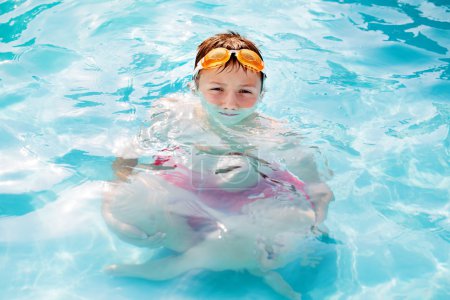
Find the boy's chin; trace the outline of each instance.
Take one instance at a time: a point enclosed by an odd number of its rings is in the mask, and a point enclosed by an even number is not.
[[[215,122],[227,127],[230,127],[239,125],[244,124],[250,119],[253,114],[254,113],[250,114],[243,115],[237,114],[231,115],[233,114],[228,114],[228,115],[224,113],[223,115],[221,114],[217,114],[213,116],[210,116]]]

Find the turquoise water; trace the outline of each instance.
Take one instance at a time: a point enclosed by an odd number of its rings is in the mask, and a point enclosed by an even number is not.
[[[267,90],[261,110],[267,114],[287,120],[303,133],[303,143],[318,146],[334,174],[328,182],[335,194],[326,223],[332,238],[309,242],[316,255],[302,266],[296,262],[281,271],[305,299],[448,299],[450,295],[450,173],[449,169],[450,73],[450,6],[447,1],[284,1],[241,1],[232,5],[217,1],[18,1],[0,1],[0,299],[282,299],[258,279],[243,272],[192,272],[180,278],[163,282],[108,277],[101,270],[106,263],[144,258],[149,252],[120,242],[106,228],[100,214],[100,198],[105,182],[112,178],[111,166],[116,148],[125,137],[134,135],[145,121],[152,101],[175,92],[186,92],[197,44],[210,35],[230,29],[244,34],[260,45],[267,67]]]

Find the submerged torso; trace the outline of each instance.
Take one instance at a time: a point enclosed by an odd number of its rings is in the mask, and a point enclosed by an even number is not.
[[[142,129],[138,138],[138,145],[142,148],[140,160],[153,165],[153,173],[157,174],[172,184],[194,193],[209,207],[230,213],[240,212],[242,207],[259,199],[272,198],[281,201],[289,200],[293,201],[308,200],[303,182],[284,168],[279,162],[279,151],[283,146],[283,137],[272,125],[272,120],[256,114],[241,124],[233,127],[225,127],[210,121],[204,113],[199,101],[193,97],[184,97],[180,99],[162,99],[155,103],[148,127]]]

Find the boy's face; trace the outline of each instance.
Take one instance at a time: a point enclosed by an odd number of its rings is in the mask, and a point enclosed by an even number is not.
[[[235,65],[231,65],[224,70],[220,68],[202,70],[197,83],[198,89],[203,95],[206,101],[219,107],[224,110],[233,110],[253,107],[257,102],[261,93],[261,74]]]

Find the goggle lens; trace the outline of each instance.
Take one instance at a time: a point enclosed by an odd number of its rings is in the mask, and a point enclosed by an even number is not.
[[[246,66],[246,67],[258,72],[263,70],[264,68],[264,64],[260,57],[259,58],[258,54],[251,50],[245,49],[241,49],[237,54],[237,58],[242,65]]]
[[[223,48],[218,48],[210,51],[203,59],[201,64],[204,69],[208,69],[218,67],[225,64],[230,58],[231,54],[227,49]]]

